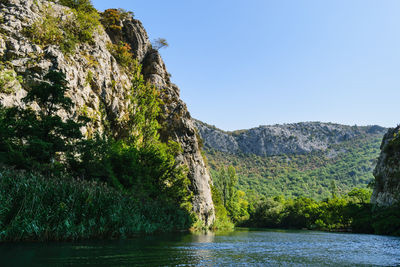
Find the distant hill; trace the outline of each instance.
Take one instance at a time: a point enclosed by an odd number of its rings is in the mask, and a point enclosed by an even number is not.
[[[350,126],[330,123],[314,122],[307,122],[259,127],[246,130],[227,132],[202,122],[196,121],[199,134],[203,140],[205,153],[213,175],[219,167],[226,165],[232,165],[236,168],[239,178],[239,186],[241,190],[250,191],[267,196],[282,195],[293,197],[298,196],[306,196],[321,199],[330,196],[334,186],[339,193],[345,193],[355,187],[366,187],[369,182],[373,180],[372,171],[376,163],[382,138],[387,129],[379,126]]]

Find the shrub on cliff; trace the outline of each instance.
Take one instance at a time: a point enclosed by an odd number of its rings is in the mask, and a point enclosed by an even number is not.
[[[131,48],[129,44],[124,42],[121,42],[118,44],[107,43],[107,48],[111,54],[121,66],[125,67],[128,70],[135,70],[138,66],[138,64],[133,55],[131,51]]]
[[[69,7],[73,9],[88,13],[97,12],[95,8],[93,6],[90,0],[59,0],[58,3],[65,6]]]
[[[130,11],[127,11],[123,9],[119,8],[120,9],[106,9],[104,12],[100,13],[101,18],[101,22],[104,27],[106,31],[113,33],[121,33],[122,29],[122,21],[126,19],[132,18],[134,17],[134,13]]]
[[[65,54],[72,53],[75,49],[76,45],[80,43],[89,43],[93,42],[94,36],[100,25],[98,12],[94,9],[84,5],[75,7],[76,5],[71,5],[72,9],[70,14],[67,14],[67,17],[63,17],[59,14],[49,5],[44,8],[42,12],[42,17],[37,19],[30,27],[25,28],[23,32],[35,43],[43,46],[54,45],[58,45]]]

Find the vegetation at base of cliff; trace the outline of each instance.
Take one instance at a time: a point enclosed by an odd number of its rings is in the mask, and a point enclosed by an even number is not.
[[[245,197],[245,193],[237,189],[238,178],[235,169],[231,166],[225,168],[221,168],[217,175],[213,177],[213,179],[215,186],[213,192],[215,192],[215,197],[219,200],[216,202],[221,202],[222,206],[225,207],[228,215],[232,220],[235,224],[239,224],[244,221],[248,220],[249,216],[247,211],[248,207],[248,203]]]
[[[143,233],[166,232],[181,229],[187,229],[191,223],[191,218],[185,210],[177,210],[175,205],[158,200],[144,200],[139,198],[134,194],[113,188],[106,184],[94,181],[79,180],[64,176],[43,176],[37,173],[18,171],[3,168],[0,172],[0,241],[36,240],[71,240],[109,238],[127,238]]]
[[[24,29],[23,31],[25,35],[31,39],[34,43],[42,46],[55,45],[59,46],[62,52],[66,54],[72,53],[75,49],[77,44],[83,43],[87,43],[91,44],[94,40],[94,36],[98,30],[100,25],[100,17],[97,11],[93,7],[89,1],[79,1],[63,0],[60,3],[71,8],[71,12],[63,15],[57,13],[51,5],[45,6],[42,11],[44,16],[34,22],[31,26]]]
[[[214,186],[211,186],[212,199],[213,201],[215,213],[215,220],[212,226],[211,227],[212,230],[217,231],[226,231],[233,230],[234,228],[234,224],[231,220],[225,207],[223,204],[222,195],[220,191]]]
[[[267,197],[271,197],[282,194],[286,197],[293,198],[304,196],[319,200],[330,197],[331,194],[330,189],[332,180],[336,183],[339,193],[345,194],[356,187],[365,187],[374,179],[372,171],[380,150],[381,135],[370,135],[338,144],[333,145],[326,151],[318,151],[307,154],[274,156],[264,157],[255,155],[245,154],[235,155],[205,148],[205,151],[211,171],[213,177],[217,176],[218,170],[225,166],[231,165],[236,169],[238,177],[238,189],[248,193],[259,194]]]
[[[120,237],[130,236],[132,233],[162,231],[177,229],[188,229],[194,218],[191,212],[191,194],[188,189],[190,184],[184,167],[177,164],[175,158],[181,147],[175,142],[162,143],[159,139],[157,120],[160,102],[157,89],[145,82],[139,72],[133,78],[130,94],[131,109],[126,119],[126,134],[116,137],[111,132],[95,133],[91,139],[84,139],[80,129],[86,126],[89,120],[85,117],[73,118],[72,110],[73,102],[65,94],[67,87],[64,74],[50,71],[45,77],[45,81],[33,87],[23,99],[27,108],[16,107],[0,108],[0,163],[16,170],[8,170],[0,178],[4,183],[1,207],[7,207],[2,209],[0,226],[1,240],[58,239],[74,239],[117,236],[116,231],[120,231]],[[128,206],[133,210],[132,221],[123,214],[110,215],[111,209],[121,210]],[[60,212],[55,205],[63,206],[69,213],[59,219],[45,215]],[[97,219],[104,228],[98,231],[93,228]],[[58,115],[61,110],[68,116],[63,119]],[[37,106],[36,111],[30,107],[34,102]],[[73,179],[64,177],[72,177],[85,181],[80,182]],[[53,205],[52,199],[57,199],[59,203]],[[88,182],[95,182],[91,190]],[[14,182],[10,182],[10,177],[17,177]],[[110,225],[110,217],[113,221],[115,227]],[[106,183],[99,187],[96,183]],[[23,174],[18,170],[27,170]],[[94,206],[88,205],[94,201]],[[61,187],[55,190],[56,185]]]

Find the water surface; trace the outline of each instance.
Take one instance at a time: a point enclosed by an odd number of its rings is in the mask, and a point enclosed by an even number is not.
[[[387,236],[334,233],[311,231],[261,230],[252,231],[247,229],[240,229],[234,232],[223,234],[174,234],[140,237],[131,240],[63,243],[34,243],[4,244],[0,245],[0,252],[1,266],[72,266],[169,266],[173,265],[186,266],[234,266],[239,265],[262,266],[322,266],[400,266],[400,238]]]

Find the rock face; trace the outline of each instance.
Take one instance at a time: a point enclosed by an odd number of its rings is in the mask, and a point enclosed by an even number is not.
[[[367,126],[363,127],[342,125],[338,124],[315,122],[307,122],[281,125],[263,126],[246,130],[242,130],[231,132],[225,132],[214,127],[196,120],[196,125],[203,140],[206,147],[233,154],[243,153],[248,154],[255,154],[261,156],[271,156],[285,154],[303,154],[318,150],[326,150],[331,144],[335,144],[355,138],[365,134],[376,134],[385,132],[385,128],[378,126]]]
[[[375,181],[375,187],[371,198],[371,202],[382,206],[389,206],[399,201],[400,201],[400,130],[400,126],[388,130],[383,139],[381,146],[381,153],[374,171]]]
[[[40,46],[35,44],[23,34],[23,30],[30,27],[39,19],[43,18],[45,10],[51,9],[54,15],[64,19],[69,13],[69,8],[53,3],[41,0],[2,0],[0,4],[0,73],[0,101],[4,106],[21,105],[21,98],[25,96],[31,85],[40,81],[49,70],[57,70],[65,73],[69,84],[68,94],[76,105],[73,116],[78,116],[83,108],[88,115],[92,117],[92,129],[102,129],[102,109],[106,110],[106,117],[114,122],[113,128],[116,132],[124,125],[117,124],[127,111],[127,90],[131,85],[131,80],[128,73],[117,62],[107,48],[108,44],[123,41],[129,44],[133,53],[142,65],[142,72],[145,78],[159,88],[164,104],[163,108],[164,118],[162,122],[163,128],[161,132],[163,140],[171,139],[180,143],[183,150],[182,154],[178,156],[177,161],[187,165],[194,195],[193,209],[209,226],[214,220],[214,210],[210,188],[211,179],[209,175],[199,149],[195,126],[185,104],[179,97],[179,90],[177,86],[171,83],[168,72],[158,51],[152,49],[148,36],[140,21],[130,18],[126,18],[121,22],[122,30],[120,35],[107,34],[100,25],[94,37],[94,42],[79,44],[74,53],[65,56],[57,45]],[[1,77],[8,76],[6,85],[1,83]],[[85,129],[86,134],[90,135],[90,129]]]

